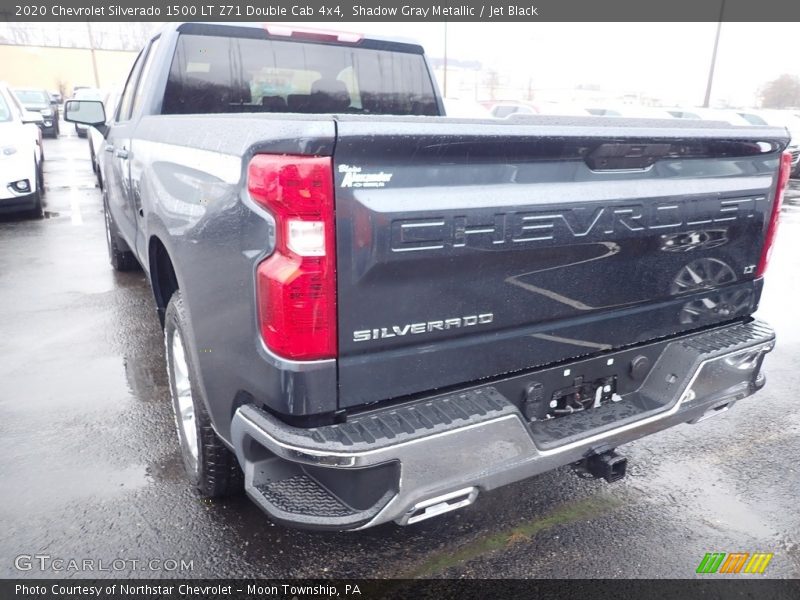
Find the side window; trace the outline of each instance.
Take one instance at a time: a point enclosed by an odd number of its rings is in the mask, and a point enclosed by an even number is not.
[[[120,100],[115,121],[118,122],[124,122],[129,121],[130,117],[134,92],[143,60],[145,55],[144,49],[138,56],[131,70]]]
[[[143,90],[144,84],[147,80],[156,55],[158,46],[160,41],[160,37],[154,40],[150,46],[139,77],[138,78],[138,83],[135,89],[130,115],[135,114],[139,109],[141,105],[143,97]]]

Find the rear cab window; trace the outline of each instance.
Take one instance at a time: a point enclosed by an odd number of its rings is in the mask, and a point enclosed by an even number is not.
[[[434,89],[424,58],[419,54],[332,44],[208,35],[183,34],[179,37],[169,74],[162,110],[162,114],[189,114],[242,112],[295,113],[337,113],[403,115],[439,115]]]

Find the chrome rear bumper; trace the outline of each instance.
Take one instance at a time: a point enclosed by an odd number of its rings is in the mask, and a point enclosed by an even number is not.
[[[291,525],[311,528],[360,529],[391,521],[407,525],[472,503],[479,493],[563,466],[683,422],[698,422],[725,411],[737,401],[754,393],[765,383],[760,371],[763,356],[774,347],[775,334],[765,323],[754,321],[718,328],[669,340],[642,384],[628,400],[643,407],[638,413],[622,412],[609,426],[609,417],[617,407],[583,417],[584,430],[574,415],[539,423],[527,421],[519,407],[491,384],[357,415],[345,423],[310,429],[291,428],[253,405],[239,407],[232,421],[232,444],[245,473],[247,494],[273,518]],[[588,358],[557,367],[575,373]],[[573,419],[567,429],[560,428],[565,419]],[[607,353],[603,361],[617,353]]]

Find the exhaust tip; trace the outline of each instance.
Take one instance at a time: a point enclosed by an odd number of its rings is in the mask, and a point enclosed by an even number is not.
[[[473,504],[477,496],[479,491],[477,487],[470,487],[434,497],[416,504],[399,519],[396,522],[400,525],[409,525]]]

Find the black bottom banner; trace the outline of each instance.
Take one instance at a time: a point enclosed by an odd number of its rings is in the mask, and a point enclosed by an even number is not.
[[[670,599],[683,600],[701,599],[706,600],[795,600],[800,597],[800,580],[761,580],[739,579],[677,580],[353,580],[75,580],[0,580],[0,599],[45,599],[62,600],[84,598],[131,600],[224,599],[239,600],[277,599],[300,600],[324,598],[381,599],[478,599],[499,600],[507,598],[531,598],[551,600],[569,599],[650,600]]]

